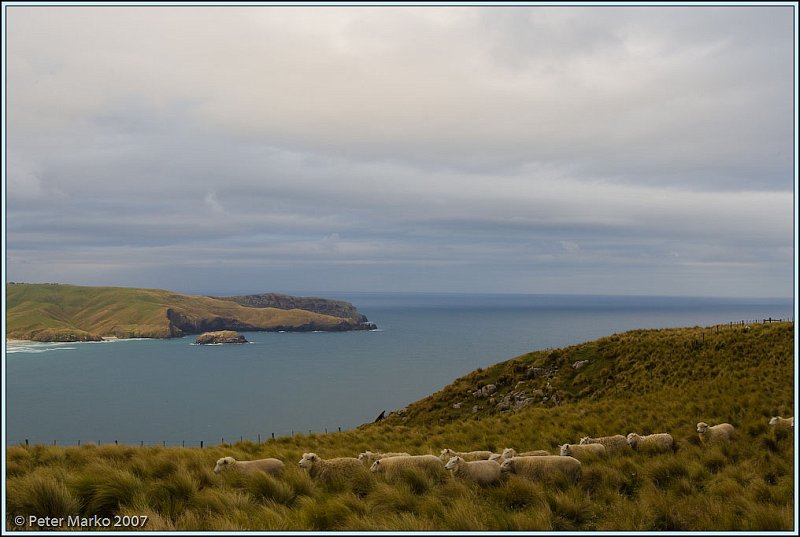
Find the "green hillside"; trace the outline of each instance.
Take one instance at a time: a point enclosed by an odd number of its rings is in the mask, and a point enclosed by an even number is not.
[[[298,309],[257,308],[244,306],[228,300],[174,293],[166,290],[110,287],[90,287],[54,284],[8,284],[7,289],[7,338],[46,341],[98,340],[104,337],[171,337],[214,330],[346,330],[363,328],[360,324],[352,320]]]
[[[306,530],[381,531],[794,531],[795,431],[768,426],[771,415],[794,416],[794,326],[791,322],[751,326],[632,331],[557,350],[532,353],[470,373],[436,393],[379,422],[341,433],[297,435],[260,443],[246,442],[202,449],[125,446],[11,446],[7,454],[7,528],[16,528],[13,517],[21,514],[46,516],[147,515],[147,530],[186,531]],[[316,452],[320,457],[356,456],[364,450],[438,454],[444,446],[457,450],[545,449],[555,453],[560,443],[577,443],[581,437],[630,433],[670,432],[676,440],[678,451],[659,454],[628,452],[584,461],[579,483],[534,481],[513,475],[498,486],[484,487],[452,477],[436,478],[412,471],[388,479],[381,475],[357,476],[347,481],[315,482],[296,465],[304,452]],[[243,460],[277,456],[287,465],[283,477],[212,473],[216,459],[229,455]],[[729,444],[702,446],[694,429],[698,421],[733,423],[739,436]],[[486,397],[472,395],[491,383],[497,388]],[[511,394],[511,400],[532,402],[497,407]]]

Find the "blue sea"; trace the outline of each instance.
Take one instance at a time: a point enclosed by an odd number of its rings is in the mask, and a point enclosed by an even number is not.
[[[5,346],[6,445],[24,442],[66,445],[90,442],[135,444],[199,445],[285,435],[350,429],[427,396],[468,372],[535,350],[566,346],[633,329],[700,326],[773,318],[794,319],[793,300],[537,295],[459,295],[350,293],[324,296],[352,301],[379,330],[341,333],[244,333],[250,345],[194,346],[194,336],[168,340],[122,340],[92,343],[30,343]]]

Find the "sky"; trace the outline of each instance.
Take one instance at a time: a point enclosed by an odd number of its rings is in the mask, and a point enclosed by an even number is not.
[[[426,292],[600,294],[793,298],[795,230],[795,5],[645,6],[304,6],[38,6],[6,4],[5,16],[5,256],[7,281],[150,287],[192,293]]]

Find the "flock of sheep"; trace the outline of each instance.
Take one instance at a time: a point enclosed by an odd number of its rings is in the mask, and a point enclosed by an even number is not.
[[[575,483],[581,478],[581,459],[597,457],[629,450],[652,453],[675,451],[676,447],[673,437],[668,433],[660,433],[643,436],[630,432],[627,436],[617,435],[594,438],[584,436],[578,444],[562,444],[558,456],[542,450],[517,453],[513,448],[506,448],[499,454],[488,451],[457,452],[450,449],[443,449],[439,455],[412,455],[403,452],[391,453],[375,453],[367,451],[357,457],[346,457],[323,459],[314,453],[304,453],[298,464],[314,479],[345,479],[368,468],[371,472],[384,474],[388,478],[404,469],[415,468],[431,475],[441,475],[450,470],[453,476],[486,486],[500,483],[507,474],[515,474],[534,480],[567,479]],[[276,477],[283,472],[284,464],[280,459],[272,458],[249,461],[238,461],[231,457],[224,457],[217,461],[214,472],[218,473],[227,468],[235,468],[244,472],[264,472]],[[711,426],[704,422],[699,422],[696,429],[701,443],[706,444],[731,441],[736,435],[735,429],[729,422]],[[778,417],[771,418],[769,425],[779,427],[794,427],[794,419]]]

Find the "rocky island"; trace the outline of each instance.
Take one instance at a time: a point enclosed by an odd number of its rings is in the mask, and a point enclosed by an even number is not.
[[[6,337],[12,339],[42,341],[94,341],[106,338],[167,338],[225,330],[240,331],[336,331],[371,330],[377,328],[349,302],[312,297],[295,297],[273,293],[226,297],[197,296],[156,289],[109,287],[94,287],[52,284],[9,283],[7,287]]]
[[[194,342],[199,345],[216,344],[243,344],[248,342],[244,336],[235,331],[225,331],[207,332],[198,336]]]

